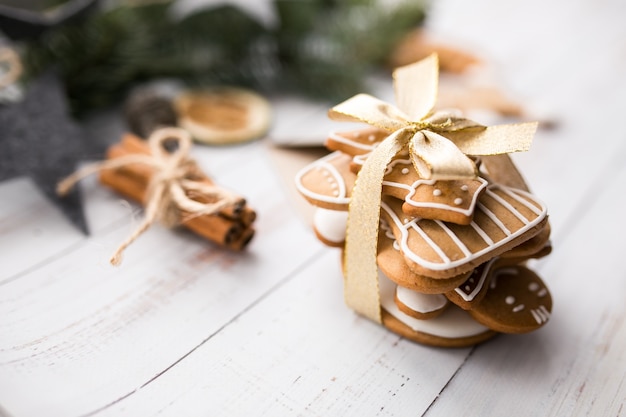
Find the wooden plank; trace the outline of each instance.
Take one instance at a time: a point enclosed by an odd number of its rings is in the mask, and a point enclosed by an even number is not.
[[[161,413],[168,415],[196,415],[261,416],[294,415],[312,416],[327,415],[357,416],[370,415],[419,415],[424,411],[465,358],[469,349],[433,349],[404,340],[384,328],[357,315],[344,305],[338,250],[328,249],[312,263],[262,301],[248,310],[178,364],[126,398],[94,415],[155,415]]]
[[[115,268],[107,264],[111,251],[131,230],[132,220],[95,234],[73,250],[61,253],[52,260],[4,284],[0,293],[0,402],[10,415],[80,415],[133,391],[173,364],[284,280],[320,251],[321,245],[288,204],[267,159],[251,157],[243,169],[238,158],[259,152],[260,143],[229,151],[234,157],[224,159],[223,164],[235,167],[219,178],[245,193],[259,214],[258,234],[244,253],[232,253],[221,249],[185,231],[174,231],[155,226],[131,246],[121,267]],[[107,206],[114,205],[117,198],[110,193],[106,205],[87,208],[91,215],[106,217]]]
[[[584,206],[577,207],[577,221],[569,224],[570,230],[554,239],[555,251],[548,259],[539,263],[538,270],[550,287],[554,300],[554,313],[550,323],[544,328],[533,334],[517,336],[502,336],[487,344],[477,347],[472,355],[426,415],[431,416],[459,415],[470,409],[476,415],[504,414],[509,416],[620,415],[626,406],[626,313],[623,301],[626,285],[621,264],[625,246],[613,220],[621,217],[626,203],[626,196],[613,190],[626,190],[626,167],[622,165],[620,171]],[[626,147],[622,147],[621,157],[626,157]]]

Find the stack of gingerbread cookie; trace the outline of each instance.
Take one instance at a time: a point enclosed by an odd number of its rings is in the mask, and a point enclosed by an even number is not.
[[[546,207],[530,193],[507,154],[473,159],[481,174],[475,179],[451,180],[427,180],[420,177],[406,150],[398,153],[387,167],[382,185],[377,256],[382,324],[405,337],[423,343],[439,346],[466,346],[484,341],[498,333],[524,333],[540,328],[549,318],[552,306],[551,296],[541,278],[525,265],[528,259],[543,257],[552,251],[549,240],[550,232]],[[298,191],[315,207],[314,230],[319,239],[327,245],[344,248],[350,199],[360,168],[374,149],[389,133],[376,127],[330,134],[325,146],[333,152],[305,167],[295,176]]]

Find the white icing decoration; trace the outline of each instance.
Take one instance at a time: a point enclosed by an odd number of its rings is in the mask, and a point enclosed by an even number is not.
[[[435,221],[439,226],[442,230],[444,230],[457,246],[463,253],[467,257],[471,256],[472,253],[467,247],[452,230],[450,230],[448,226],[443,222],[439,220],[435,220]]]
[[[313,221],[315,229],[323,238],[329,241],[339,243],[343,242],[345,240],[348,212],[331,210],[320,208],[315,209]]]
[[[518,211],[509,203],[505,200],[496,194],[494,193],[489,189],[487,189],[486,192],[488,195],[499,203],[504,206],[511,212],[521,221],[525,223],[529,220],[525,217]]]
[[[481,203],[479,201],[478,206],[483,212],[485,214],[497,225],[500,230],[504,232],[506,236],[511,236],[511,232],[498,217],[485,206]]]
[[[329,137],[333,141],[347,145],[353,148],[359,149],[365,151],[370,151],[373,149],[372,145],[368,144],[359,143],[342,136],[336,132],[330,132]],[[352,135],[354,138],[358,138],[360,134],[359,132],[353,132]],[[374,135],[370,135],[370,139],[371,137]],[[369,140],[372,141],[372,139]]]
[[[464,202],[463,201],[461,198],[457,198],[454,200],[454,204],[456,205],[460,205]]]
[[[473,220],[470,224],[471,226],[481,237],[488,245],[493,245],[494,243],[492,239],[487,235],[485,231],[480,228]]]
[[[440,189],[434,189],[433,191],[433,195],[436,196],[441,196],[442,192]]]
[[[402,253],[413,262],[431,270],[439,271],[446,270],[465,264],[490,252],[497,248],[505,245],[517,237],[525,233],[538,224],[546,217],[547,210],[543,204],[541,212],[534,220],[527,222],[519,229],[513,233],[509,232],[506,237],[490,244],[486,247],[466,257],[462,257],[454,260],[450,260],[443,250],[437,245],[432,240],[417,224],[420,219],[415,219],[404,225],[394,212],[387,204],[383,202],[380,207],[385,210],[398,228],[401,235],[398,240]],[[412,252],[408,245],[409,228],[414,229],[438,255],[442,260],[439,262],[434,262],[423,258]],[[524,191],[515,189],[510,189],[502,185],[494,184],[489,187],[509,190],[513,194],[518,194],[532,201],[532,196]],[[485,212],[486,215],[490,216],[491,220],[500,223],[504,229],[508,230],[494,214],[490,212]],[[481,228],[475,223],[472,227],[476,230]],[[483,210],[488,210],[481,204],[477,206]]]
[[[516,306],[512,309],[513,312],[517,312],[522,311],[525,307],[525,305],[524,304],[520,304]]]
[[[529,290],[533,292],[537,291],[539,288],[539,284],[535,282],[531,282],[528,287]]]
[[[451,304],[440,316],[427,320],[419,320],[409,316],[399,310],[394,301],[395,287],[397,286],[379,270],[379,282],[381,306],[388,312],[413,330],[439,337],[450,338],[458,338],[475,336],[487,332],[488,328],[476,322],[468,313]]]
[[[465,184],[461,186],[461,190],[464,191],[468,191],[468,186]]]
[[[541,305],[538,309],[532,309],[530,310],[533,317],[538,324],[542,324],[546,322],[547,322],[550,317],[550,312],[548,312],[545,306]]]
[[[473,301],[477,294],[480,292],[484,285],[486,279],[493,264],[498,258],[493,258],[483,267],[481,275],[478,283],[472,292],[468,294],[460,289],[456,287],[455,292],[460,296],[467,302]],[[472,282],[473,278],[469,281]]]
[[[323,202],[341,205],[348,204],[350,200],[347,196],[346,186],[340,174],[335,167],[328,162],[343,155],[338,151],[330,154],[306,166],[296,174],[295,183],[299,192],[314,200],[318,200]],[[333,176],[339,188],[334,197],[315,193],[309,190],[302,185],[302,177],[314,169],[325,169]]]
[[[488,182],[482,178],[478,177],[477,180],[481,182],[481,183],[474,194],[468,208],[453,207],[447,204],[433,202],[419,201],[411,200],[411,197],[415,194],[418,187],[423,184],[433,186],[436,182],[436,180],[427,180],[421,179],[416,181],[410,186],[401,185],[401,188],[407,189],[409,192],[405,197],[405,202],[410,205],[415,207],[430,208],[438,208],[452,211],[460,213],[466,216],[470,216],[474,211],[480,192],[484,188],[488,186]],[[441,195],[441,190],[435,189],[432,194],[436,196]],[[401,184],[383,182],[383,184],[395,186],[399,186]],[[439,194],[435,193],[439,190]]]
[[[542,297],[546,295],[547,294],[547,290],[548,289],[544,288],[540,290],[537,294],[538,297]]]
[[[510,305],[514,303],[515,302],[515,298],[512,296],[507,296],[505,299],[505,303]]]
[[[399,286],[396,287],[396,296],[400,302],[412,310],[421,313],[427,313],[439,310],[446,306],[447,302],[446,297],[441,294],[425,294]]]
[[[368,136],[368,140],[371,142],[375,141],[376,137],[376,136],[372,134],[373,135],[370,135]]]
[[[410,159],[396,159],[391,161],[388,165],[384,174],[385,175],[387,175],[391,173],[396,166],[401,164],[404,165],[411,165],[411,163]],[[405,167],[400,171],[404,174],[407,174],[409,171],[409,169]],[[391,182],[388,184],[397,184],[399,183]],[[408,186],[401,184],[405,187],[401,187],[401,188],[408,187]],[[385,184],[384,180],[382,184]]]

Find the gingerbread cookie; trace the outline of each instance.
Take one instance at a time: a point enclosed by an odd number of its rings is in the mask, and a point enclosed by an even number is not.
[[[412,218],[401,211],[401,203],[396,199],[385,197],[381,204],[381,214],[389,223],[397,240],[408,266],[417,274],[445,278],[455,276],[471,270],[482,263],[509,250],[533,237],[542,230],[547,221],[546,207],[529,193],[492,183],[479,198],[474,215],[474,220],[468,225],[458,225],[435,220]]]
[[[318,207],[315,211],[313,221],[313,227],[317,238],[326,245],[332,247],[343,247],[345,242],[346,232],[346,225],[348,213],[349,212],[324,209]]]
[[[395,298],[396,285],[379,270],[379,283],[383,325],[398,334],[406,338],[417,342],[435,346],[450,347],[459,347],[470,346],[492,338],[497,333],[474,320],[468,313],[453,305],[449,305],[439,316],[426,320],[420,320],[401,312],[394,300]]]
[[[492,271],[493,276],[486,294],[482,301],[469,312],[477,321],[494,330],[506,333],[526,333],[537,329],[545,324],[550,317],[552,306],[552,298],[547,288],[539,276],[529,269],[521,265],[511,266],[495,267]]]
[[[498,258],[493,258],[476,268],[465,282],[453,290],[446,292],[445,296],[454,304],[465,310],[471,310],[473,307],[481,302],[487,292],[492,274],[491,275],[491,270],[494,263]]]
[[[334,152],[308,165],[298,172],[295,179],[295,183],[298,190],[312,205],[331,210],[347,211],[356,176],[349,170],[350,156],[339,152]]]
[[[551,230],[549,221],[544,228],[535,236],[518,246],[502,254],[502,258],[539,258],[548,255],[551,251],[552,247],[549,238],[550,238]]]
[[[405,262],[393,235],[384,221],[381,220],[381,227],[379,233],[377,263],[379,267],[387,277],[397,284],[406,288],[426,294],[441,294],[453,290],[466,281],[471,272],[467,272],[458,276],[444,279],[438,278],[432,278],[417,274],[412,271]]]
[[[367,154],[373,150],[377,144],[389,135],[388,131],[372,127],[344,132],[331,132],[325,142],[326,148],[332,151],[340,151],[351,156]]]
[[[445,309],[449,303],[445,296],[438,294],[426,294],[411,290],[401,286],[397,286],[394,301],[400,311],[416,319],[425,320],[439,316]]]

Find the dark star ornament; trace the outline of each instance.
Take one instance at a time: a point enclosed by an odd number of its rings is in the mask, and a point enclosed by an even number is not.
[[[65,216],[86,235],[88,230],[82,207],[79,189],[75,187],[67,196],[60,198],[55,191],[57,182],[74,171],[79,160],[103,153],[101,149],[89,149],[80,127],[69,115],[63,87],[57,75],[53,72],[47,72],[31,83],[28,87],[22,101],[15,103],[0,104],[0,182],[14,177],[29,176],[48,199],[61,209]]]

